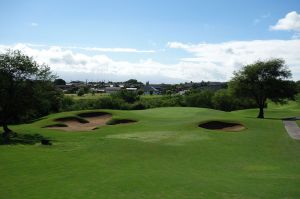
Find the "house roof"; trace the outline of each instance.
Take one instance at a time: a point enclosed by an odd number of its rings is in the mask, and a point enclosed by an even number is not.
[[[159,91],[157,89],[152,86],[148,85],[150,86],[145,86],[144,89],[145,92],[150,91]]]

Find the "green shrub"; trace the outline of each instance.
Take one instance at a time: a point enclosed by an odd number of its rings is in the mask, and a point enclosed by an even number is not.
[[[212,100],[214,110],[215,109],[225,111],[230,111],[249,108],[254,108],[256,107],[256,103],[251,99],[241,98],[237,98],[232,95],[229,91],[228,89],[222,89],[214,93]]]
[[[85,94],[85,90],[82,88],[78,90],[77,95],[79,96],[83,96]]]
[[[66,111],[64,110],[69,110],[69,108],[73,105],[74,105],[75,102],[73,98],[69,96],[65,95],[64,96],[62,100],[62,103],[61,110]]]
[[[235,98],[229,93],[227,89],[222,89],[218,91],[217,91],[212,98],[212,103],[214,108],[219,110],[226,111],[231,111],[235,109],[237,104]]]
[[[191,93],[185,96],[184,101],[185,105],[191,107],[196,107],[209,108],[213,108],[212,99],[214,92],[210,90],[201,90],[203,91],[192,93]]]
[[[139,100],[140,98],[140,97],[137,92],[124,90],[120,90],[122,91],[119,91],[115,93],[111,94],[112,98],[115,99],[121,99],[128,103],[133,103]]]

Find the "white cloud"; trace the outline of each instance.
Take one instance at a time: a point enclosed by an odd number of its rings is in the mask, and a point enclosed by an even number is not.
[[[30,25],[30,26],[35,27],[39,25],[39,24],[35,22],[31,22]]]
[[[252,41],[234,41],[222,43],[212,44],[203,43],[199,44],[185,44],[178,42],[169,42],[168,45],[169,48],[181,49],[192,54],[194,56],[180,59],[183,62],[190,62],[194,64],[198,64],[200,69],[209,68],[212,77],[217,78],[215,74],[219,74],[219,77],[222,77],[226,80],[230,79],[233,71],[239,69],[243,65],[252,63],[259,59],[262,60],[273,58],[283,58],[291,68],[292,72],[296,74],[295,78],[300,78],[300,40],[256,40]]]
[[[155,53],[155,50],[140,50],[132,48],[105,48],[89,47],[66,47],[64,48],[74,49],[78,49],[87,51],[104,52],[108,52],[125,53]]]
[[[259,17],[253,20],[253,25],[256,25],[263,21],[265,19],[270,17],[272,15],[269,13],[262,15]]]
[[[28,55],[33,57],[38,63],[45,63],[49,65],[53,71],[57,72],[58,74],[63,73],[88,73],[92,75],[99,75],[99,78],[105,79],[106,76],[118,76],[122,79],[122,76],[129,76],[137,78],[142,78],[143,76],[162,77],[166,79],[170,78],[171,79],[175,78],[184,79],[184,75],[179,72],[173,70],[173,65],[164,65],[160,63],[154,61],[150,59],[144,60],[140,60],[136,62],[122,61],[116,61],[112,59],[106,55],[101,54],[95,55],[91,55],[80,53],[67,49],[57,46],[48,47],[44,48],[34,48],[35,45],[25,44],[19,43],[21,44],[9,45],[0,45],[0,53],[5,52],[5,49],[19,49],[24,53]],[[178,68],[179,71],[183,69]],[[148,79],[142,79],[145,81]]]
[[[293,11],[289,13],[283,18],[278,20],[278,23],[277,21],[276,25],[270,27],[271,30],[287,30],[296,31],[300,31],[300,15],[295,11]]]
[[[172,64],[163,63],[150,59],[131,61],[125,60],[119,61],[115,60],[99,51],[99,54],[93,55],[76,51],[76,49],[68,49],[58,46],[46,46],[28,44],[0,45],[0,53],[9,48],[22,50],[22,52],[31,56],[40,63],[45,63],[49,65],[53,71],[59,74],[77,74],[70,77],[74,80],[79,79],[83,80],[90,77],[94,79],[107,80],[125,80],[129,78],[135,78],[144,81],[150,80],[152,82],[170,82],[199,81],[203,80],[210,81],[226,81],[230,79],[234,70],[238,70],[242,65],[252,63],[259,59],[268,59],[273,57],[285,59],[296,79],[300,79],[300,40],[259,40],[255,41],[235,41],[213,44],[209,43],[193,44],[188,44],[177,42],[169,42],[166,51],[170,48],[174,49],[183,50],[192,55],[186,58],[174,57],[174,60],[179,59],[178,63]]]
[[[107,48],[89,47],[69,46],[52,46],[41,44],[36,44],[26,43],[22,43],[25,44],[27,46],[32,47],[36,47],[53,48],[58,47],[62,49],[76,50],[80,50],[97,52],[101,52],[118,53],[154,53],[157,51],[153,50],[141,50],[133,48]]]

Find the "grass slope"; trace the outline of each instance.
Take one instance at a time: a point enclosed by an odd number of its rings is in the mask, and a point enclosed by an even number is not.
[[[80,112],[72,112],[53,114],[32,124],[17,125],[12,127],[16,132],[38,133],[56,140],[52,146],[30,145],[0,145],[0,198],[18,199],[33,198],[170,198],[241,198],[245,199],[260,198],[300,198],[300,142],[291,139],[286,132],[279,117],[300,116],[300,108],[295,104],[290,104],[284,107],[278,106],[270,107],[265,114],[269,119],[256,119],[257,110],[246,110],[227,113],[215,110],[196,108],[162,108],[134,111],[102,110],[112,113],[114,118],[121,119],[131,119],[139,121],[135,123],[101,127],[93,132],[66,132],[46,129],[41,127],[51,124],[55,118],[74,115]],[[198,127],[199,122],[208,120],[239,121],[248,128],[240,132],[222,132],[203,129]]]

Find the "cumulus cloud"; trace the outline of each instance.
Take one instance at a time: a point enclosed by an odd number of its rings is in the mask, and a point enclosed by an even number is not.
[[[236,41],[212,44],[213,43],[188,44],[177,42],[169,42],[166,51],[171,48],[184,51],[192,55],[188,57],[178,57],[174,56],[174,60],[178,59],[177,63],[172,64],[159,62],[152,59],[148,59],[132,61],[124,60],[116,60],[100,52],[92,55],[81,51],[79,52],[74,49],[68,49],[58,46],[46,46],[28,44],[0,45],[0,53],[5,52],[5,49],[19,49],[24,53],[34,58],[37,62],[48,64],[55,73],[59,74],[63,78],[67,76],[74,80],[79,79],[83,80],[87,78],[105,80],[125,80],[129,78],[135,78],[144,81],[150,80],[152,82],[172,82],[195,81],[226,81],[230,79],[234,70],[238,70],[242,66],[246,64],[252,63],[258,59],[281,58],[285,59],[292,70],[296,79],[300,79],[300,40],[259,40],[255,41]],[[67,75],[65,74],[76,74],[77,76]],[[163,52],[167,54],[172,52]]]
[[[218,77],[221,77],[227,80],[231,77],[233,71],[239,69],[243,65],[252,63],[259,59],[264,60],[272,58],[283,58],[287,63],[295,74],[295,78],[299,78],[300,68],[300,40],[256,40],[252,41],[235,41],[220,43],[212,44],[208,43],[192,44],[186,44],[178,42],[169,42],[168,45],[169,48],[181,49],[191,54],[193,57],[182,58],[181,61],[184,62],[190,62],[194,64],[198,64],[199,68],[208,68],[212,69],[208,72],[215,74],[219,74]]]
[[[70,48],[79,49],[88,51],[105,52],[114,52],[131,53],[155,53],[155,50],[140,50],[132,48],[105,48],[89,47],[68,47]],[[67,46],[66,48],[68,48]]]
[[[57,47],[62,49],[79,50],[89,51],[98,52],[119,53],[154,53],[157,51],[153,50],[141,50],[133,48],[107,48],[89,47],[69,46],[51,46],[40,44],[22,43],[30,47],[40,47],[49,48],[53,48]]]
[[[51,69],[59,74],[64,73],[89,73],[94,76],[99,74],[99,78],[105,79],[105,76],[129,76],[137,78],[140,78],[144,76],[161,77],[181,80],[185,79],[185,74],[180,72],[186,69],[178,67],[177,66],[177,70],[173,70],[173,65],[165,65],[154,61],[150,59],[143,60],[139,60],[135,62],[123,61],[116,61],[107,56],[103,54],[91,55],[76,52],[72,50],[57,46],[47,47],[41,49],[39,44],[37,48],[33,45],[20,43],[15,45],[0,45],[0,53],[5,51],[5,49],[19,49],[24,53],[28,55],[33,57],[37,62],[41,63],[45,63],[49,65]],[[144,79],[145,81],[148,79]]]
[[[295,11],[293,11],[289,13],[283,18],[278,20],[278,21],[275,25],[270,27],[271,30],[287,30],[296,31],[300,31],[300,15]]]

